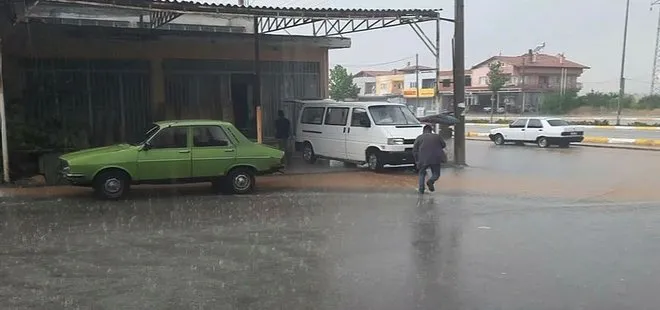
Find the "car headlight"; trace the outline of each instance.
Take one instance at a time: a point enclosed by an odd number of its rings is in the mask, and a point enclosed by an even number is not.
[[[400,138],[389,138],[387,141],[388,145],[403,145],[404,143],[404,139]]]

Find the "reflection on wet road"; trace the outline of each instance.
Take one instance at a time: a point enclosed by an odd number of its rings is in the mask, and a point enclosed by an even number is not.
[[[162,199],[141,199],[120,203],[100,203],[89,200],[48,201],[0,205],[0,301],[3,307],[22,309],[574,309],[657,309],[660,266],[656,261],[660,251],[660,212],[657,203],[573,203],[557,200],[467,194],[456,192],[430,195],[361,193],[342,194],[288,193],[238,197],[216,196],[185,196]]]

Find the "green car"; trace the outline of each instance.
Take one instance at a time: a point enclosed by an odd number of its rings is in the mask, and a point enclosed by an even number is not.
[[[142,184],[157,184],[211,182],[217,188],[236,194],[250,193],[254,188],[256,175],[275,173],[283,167],[284,151],[250,141],[230,123],[212,120],[158,121],[145,135],[144,141],[132,144],[122,144],[79,151],[61,156],[62,174],[73,185],[92,187],[100,198],[117,199],[124,197],[128,192],[131,185]]]

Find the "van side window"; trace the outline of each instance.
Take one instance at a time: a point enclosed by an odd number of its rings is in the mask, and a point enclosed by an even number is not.
[[[366,110],[364,109],[358,108],[354,108],[352,113],[351,122],[351,126],[354,127],[367,127],[370,123],[370,121]]]
[[[349,108],[329,107],[326,113],[325,124],[328,125],[345,126],[347,122]]]
[[[304,108],[302,113],[301,122],[303,124],[308,124],[321,125],[323,121],[323,116],[325,109],[326,108],[320,107],[308,107]]]

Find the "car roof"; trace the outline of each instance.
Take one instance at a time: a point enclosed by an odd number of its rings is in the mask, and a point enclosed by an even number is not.
[[[545,121],[552,120],[562,120],[561,118],[553,117],[519,117],[516,119],[530,119],[547,120]]]
[[[223,121],[207,119],[196,119],[192,120],[167,120],[155,122],[153,123],[161,127],[174,126],[205,126],[230,125],[231,123]]]
[[[354,107],[367,108],[373,106],[389,105],[394,106],[405,106],[400,103],[395,103],[384,101],[346,101],[324,100],[320,100],[316,101],[304,101],[305,106],[333,106],[350,107]]]

